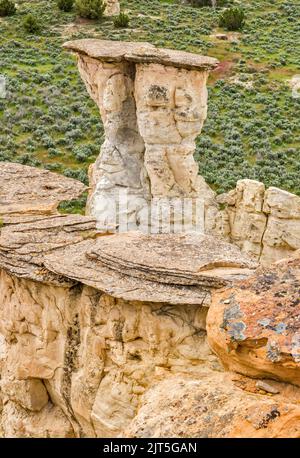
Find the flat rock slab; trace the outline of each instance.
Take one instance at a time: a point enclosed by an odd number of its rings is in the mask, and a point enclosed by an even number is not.
[[[76,245],[70,246],[46,255],[44,259],[44,264],[47,269],[55,273],[59,276],[64,276],[95,288],[117,298],[129,301],[178,304],[200,305],[209,306],[210,302],[210,293],[209,289],[201,288],[195,286],[169,285],[153,281],[148,281],[144,279],[139,279],[108,268],[100,262],[88,258],[87,255],[92,249],[96,242],[101,242],[105,237],[94,241],[87,240]]]
[[[158,63],[163,65],[196,70],[210,70],[215,68],[218,64],[218,60],[214,58],[199,55],[187,52],[158,48],[151,44],[146,42],[127,42],[92,39],[84,39],[80,40],[65,42],[64,48],[80,53],[99,60],[110,62],[120,62],[125,60],[130,62],[143,63]]]
[[[56,212],[59,203],[77,198],[88,188],[79,181],[65,177],[61,175],[44,170],[15,163],[0,163],[0,214],[1,220],[14,215],[27,214],[52,214]]]
[[[217,292],[213,295],[212,304],[208,316],[207,324],[208,338],[211,346],[221,359],[226,368],[247,375],[258,377],[269,377],[300,385],[300,249],[291,258],[280,261],[268,268],[260,268],[253,276],[229,288]]]
[[[49,283],[57,284],[61,285],[70,283],[68,279],[53,274],[45,269],[43,262],[45,254],[56,250],[59,248],[70,245],[74,245],[88,238],[92,238],[96,233],[96,224],[94,219],[78,215],[53,215],[55,216],[43,217],[37,216],[36,219],[19,224],[7,226],[2,229],[0,239],[0,267],[12,274],[18,277]]]
[[[241,253],[239,248],[214,237],[195,233],[146,235],[139,232],[132,232],[124,234],[116,234],[96,241],[91,250],[87,254],[88,258],[100,262],[110,269],[136,277],[161,283],[184,285],[194,285],[212,287],[219,287],[233,280],[245,278],[250,275],[257,264]]]

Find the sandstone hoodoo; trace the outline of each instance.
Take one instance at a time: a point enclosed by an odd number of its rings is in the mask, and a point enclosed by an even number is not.
[[[105,130],[105,140],[98,158],[90,169],[90,187],[51,172],[17,164],[0,163],[0,435],[8,437],[300,437],[300,323],[299,319],[300,249],[300,197],[253,180],[240,180],[233,191],[217,196],[200,176],[193,156],[196,136],[201,132],[207,109],[207,74],[218,64],[215,59],[172,50],[160,49],[148,43],[114,42],[95,40],[79,40],[66,43],[64,47],[77,53],[79,70],[89,93],[99,107]],[[59,204],[79,197],[88,190],[89,194],[86,215],[59,213]],[[107,7],[116,8],[118,2],[108,2]],[[156,205],[160,211],[148,217]]]
[[[193,157],[195,149],[195,138],[200,133],[207,114],[207,94],[206,83],[209,71],[216,67],[218,60],[185,52],[157,48],[149,43],[115,42],[96,40],[80,40],[66,43],[64,47],[75,52],[78,57],[78,68],[90,95],[99,107],[105,130],[105,141],[101,148],[101,154],[90,171],[91,192],[88,207],[90,214],[96,217],[98,227],[116,230],[116,218],[113,210],[119,201],[119,191],[127,190],[127,205],[119,211],[119,218],[125,217],[128,229],[149,229],[148,215],[150,203],[154,203],[154,198],[161,207],[161,214],[157,216],[163,231],[168,232],[168,226],[176,224],[197,226],[195,211],[182,213],[181,207],[177,209],[176,205],[185,198],[204,200],[208,219],[214,194],[198,174],[198,167]]]

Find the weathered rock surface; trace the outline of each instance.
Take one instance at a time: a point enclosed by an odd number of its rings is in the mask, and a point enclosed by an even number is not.
[[[28,219],[32,215],[42,214],[47,215],[57,213],[57,208],[60,202],[74,199],[80,196],[88,188],[80,182],[45,170],[14,163],[9,163],[1,162],[0,173],[0,216],[2,223],[8,223],[13,221],[16,216],[18,222],[20,217],[24,215]]]
[[[226,194],[218,197],[218,201],[227,207],[216,216],[219,223],[218,233],[241,248],[242,252],[246,253],[264,265],[269,265],[273,262],[284,258],[300,248],[300,197],[275,187],[271,187],[266,190],[264,184],[254,180],[243,179],[239,181],[235,189]]]
[[[63,46],[67,49],[101,60],[111,62],[120,62],[124,60],[137,63],[160,63],[169,66],[176,66],[180,68],[200,70],[210,70],[216,67],[218,61],[214,58],[199,55],[187,52],[158,48],[151,44],[146,42],[133,42],[115,41],[92,39],[83,39],[65,43]]]
[[[43,262],[45,254],[65,246],[74,245],[88,238],[93,238],[96,234],[96,224],[94,219],[78,215],[54,215],[49,217],[41,216],[36,216],[28,221],[15,225],[10,225],[2,229],[0,240],[0,267],[21,278],[27,278],[39,281],[61,284],[67,280],[54,275],[45,268]]]
[[[98,261],[110,269],[138,278],[156,281],[160,283],[214,287],[219,287],[233,280],[248,276],[257,265],[241,254],[239,250],[234,246],[212,237],[194,233],[177,235],[173,234],[167,235],[143,235],[139,233],[130,233],[126,234],[120,234],[96,241],[87,256],[91,259]]]
[[[22,430],[12,433],[22,420],[33,437],[43,437],[46,433],[45,429],[31,429],[32,413],[28,413],[28,422],[24,407],[27,389],[24,381],[39,380],[46,387],[49,398],[48,404],[43,407],[44,400],[34,399],[35,406],[40,409],[35,420],[47,413],[48,422],[56,423],[56,412],[60,412],[68,427],[61,428],[60,435],[68,436],[71,430],[73,435],[84,437],[110,437],[120,434],[137,412],[141,395],[160,373],[196,372],[201,366],[215,360],[205,342],[205,317],[207,308],[200,305],[180,305],[120,300],[90,287],[80,284],[70,287],[61,287],[18,278],[2,271],[0,297],[1,306],[0,317],[0,330],[6,341],[6,355],[2,370],[4,409],[7,414],[2,417],[2,425],[5,436],[22,435]],[[14,395],[15,385],[18,389],[18,395]]]
[[[300,251],[298,250],[293,257],[276,263],[269,268],[260,268],[255,275],[250,277],[244,281],[238,282],[234,287],[222,290],[214,294],[208,316],[207,325],[208,339],[212,348],[217,354],[227,369],[255,377],[268,377],[289,382],[300,386],[300,321],[299,317],[300,309],[299,291],[300,283]]]
[[[198,167],[193,157],[195,149],[195,138],[200,132],[207,114],[207,94],[206,83],[209,71],[217,65],[216,59],[179,51],[160,49],[148,43],[116,42],[96,40],[80,40],[66,43],[64,47],[77,53],[79,70],[89,93],[99,107],[105,130],[105,141],[101,148],[101,154],[90,172],[91,192],[87,211],[98,219],[98,228],[116,230],[123,226],[123,232],[129,229],[139,229],[147,232],[155,227],[155,232],[174,232],[174,225],[180,225],[179,233],[183,226],[199,227],[199,219],[204,221],[200,229],[205,229],[204,218],[208,230],[213,224],[213,213],[217,211],[214,194],[198,174]],[[182,210],[185,198],[191,198],[191,208]],[[205,204],[202,212],[196,209],[197,199]],[[120,205],[120,194],[126,191],[125,202]]]
[[[269,397],[248,389],[248,380],[241,380],[237,387],[232,375],[205,369],[196,377],[178,375],[173,376],[154,384],[145,394],[142,399],[142,405],[138,413],[125,432],[125,437],[152,438],[186,437],[205,438],[295,438],[300,436],[300,408],[297,404],[298,390],[279,384],[283,394]]]
[[[106,137],[99,157],[90,170],[90,181],[91,189],[87,213],[96,217],[98,229],[123,232],[139,229],[144,232],[158,233],[183,232],[190,230],[219,235],[238,246],[243,252],[264,265],[268,265],[291,254],[300,247],[300,197],[274,187],[266,190],[264,184],[254,180],[240,180],[235,189],[217,199],[225,208],[220,210],[213,192],[198,173],[198,167],[193,157],[196,137],[200,133],[207,114],[207,94],[206,83],[209,72],[218,62],[214,59],[174,50],[159,49],[148,43],[118,42],[95,40],[77,40],[63,45],[68,49],[77,53],[79,70],[89,93],[99,107],[105,130]]]

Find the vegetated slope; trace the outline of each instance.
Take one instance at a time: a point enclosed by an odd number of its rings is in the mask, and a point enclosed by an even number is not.
[[[97,108],[87,94],[79,75],[73,58],[60,48],[65,40],[89,37],[118,40],[148,41],[159,46],[186,50],[219,58],[222,66],[210,77],[208,118],[197,144],[197,156],[201,173],[218,192],[224,192],[233,187],[238,179],[247,177],[264,181],[266,185],[278,186],[300,195],[300,141],[299,124],[300,98],[294,98],[288,81],[300,71],[300,0],[246,0],[242,2],[248,20],[242,33],[227,33],[231,40],[223,41],[216,37],[215,33],[224,33],[218,26],[218,19],[221,9],[191,7],[178,1],[122,0],[121,5],[130,15],[130,26],[126,29],[115,29],[111,17],[101,22],[77,20],[75,13],[63,13],[59,11],[54,0],[18,1],[18,14],[8,18],[0,18],[0,73],[7,78],[7,97],[0,100],[0,161],[13,161],[39,166],[87,181],[87,167],[97,157],[103,138],[103,130]],[[36,36],[24,33],[22,26],[23,17],[30,12],[37,15],[42,29],[41,34]],[[79,211],[77,204],[72,211]]]

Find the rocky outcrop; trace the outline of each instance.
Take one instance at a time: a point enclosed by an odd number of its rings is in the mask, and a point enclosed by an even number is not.
[[[238,245],[244,253],[249,255],[264,265],[269,265],[273,262],[293,254],[295,250],[300,249],[300,197],[275,187],[271,187],[266,190],[263,183],[253,180],[244,179],[239,181],[235,189],[227,194],[219,196],[218,200],[225,208],[218,213],[217,220],[218,232],[226,239]]]
[[[108,437],[119,435],[135,416],[139,406],[141,396],[160,374],[189,372],[196,373],[203,364],[215,361],[206,344],[205,320],[211,292],[221,283],[230,283],[233,276],[248,275],[253,264],[243,256],[238,260],[238,250],[221,241],[215,254],[216,265],[223,268],[223,275],[213,273],[216,266],[206,262],[208,254],[198,263],[208,281],[203,285],[198,279],[191,281],[192,273],[186,272],[187,281],[183,281],[184,260],[177,272],[172,269],[174,258],[165,253],[165,276],[158,277],[142,273],[139,278],[130,270],[135,256],[128,252],[126,257],[124,247],[125,234],[111,236],[95,235],[91,218],[76,216],[60,216],[3,228],[0,239],[1,292],[0,331],[5,339],[5,355],[2,366],[1,385],[3,400],[2,427],[5,436],[46,437],[49,433],[53,438],[57,433],[48,428],[48,422],[60,426],[61,436]],[[119,249],[124,251],[123,261],[125,273],[109,267],[102,254],[119,245],[117,237],[121,237]],[[141,236],[128,234],[128,246],[132,240],[141,253],[147,242]],[[185,234],[182,248],[201,246],[201,241]],[[158,265],[165,241],[152,235],[158,258]],[[136,258],[134,265],[135,272],[140,268]],[[173,246],[181,247],[176,239]],[[156,265],[153,252],[151,261]],[[41,426],[46,415],[47,423]]]
[[[119,0],[106,0],[105,3],[106,4],[105,15],[109,16],[118,15],[120,12],[120,5]]]
[[[300,386],[300,322],[299,318],[300,304],[299,296],[300,276],[300,249],[291,258],[280,261],[268,268],[260,268],[255,275],[250,277],[246,281],[239,282],[232,287],[214,294],[207,321],[208,340],[212,348],[218,355],[226,368],[253,377],[267,377],[289,382]]]
[[[90,94],[99,106],[105,129],[106,139],[96,163],[90,170],[91,191],[88,207],[93,216],[61,215],[57,210],[59,202],[77,197],[87,189],[80,183],[48,172],[14,164],[2,164],[0,171],[0,364],[1,435],[10,437],[300,437],[299,319],[300,249],[293,257],[256,271],[258,260],[264,265],[291,253],[299,247],[300,198],[276,188],[265,189],[264,184],[250,180],[241,180],[234,191],[219,197],[219,208],[212,191],[198,174],[193,157],[195,136],[200,132],[206,113],[206,77],[216,60],[186,53],[158,49],[146,43],[142,44],[81,40],[65,45],[78,53],[79,69]],[[149,222],[143,213],[156,198],[162,207],[150,225],[159,223],[158,235],[126,230],[136,228],[149,230]],[[188,232],[189,222],[195,224],[197,202],[203,200],[204,226],[197,232]],[[122,188],[129,195],[126,205],[119,200],[116,209],[112,210]],[[185,198],[192,205],[185,213],[174,205]],[[183,233],[170,233],[180,219],[184,220]],[[218,232],[227,242],[211,234]]]
[[[144,235],[137,233],[109,235],[97,232],[94,218],[77,215],[55,215],[32,215],[28,221],[22,214],[20,224],[4,223],[0,238],[0,304],[2,429],[4,437],[113,437],[122,434],[136,415],[142,402],[142,396],[159,378],[182,374],[198,374],[203,366],[212,368],[219,363],[206,344],[205,320],[212,292],[221,286],[231,284],[234,279],[247,277],[255,265],[235,247],[207,236],[194,234]]]
[[[9,163],[1,162],[0,173],[0,218],[2,224],[17,221],[27,220],[32,215],[41,215],[58,214],[57,208],[59,203],[77,198],[88,188],[78,181],[45,170],[14,163]]]
[[[159,49],[148,43],[114,42],[95,40],[80,40],[66,43],[65,48],[75,51],[78,57],[78,67],[89,93],[99,107],[105,130],[105,141],[101,148],[101,153],[90,172],[91,192],[88,207],[89,214],[96,216],[98,228],[116,230],[123,224],[123,232],[132,228],[153,232],[173,232],[173,225],[180,225],[180,233],[183,225],[193,227],[199,225],[205,210],[208,229],[212,224],[212,213],[217,211],[213,193],[198,174],[198,167],[193,157],[195,149],[195,138],[200,132],[207,113],[207,94],[206,83],[209,71],[217,65],[216,59],[179,51]],[[185,197],[190,199],[190,205],[196,207],[198,199],[206,205],[202,212],[194,208],[181,212]],[[126,190],[125,202],[120,203],[120,194]]]
[[[87,216],[58,214],[14,214],[14,218],[4,216],[0,238],[0,310],[1,430],[4,437],[187,437],[299,437],[299,388],[282,381],[299,384],[297,325],[298,257],[275,266],[272,272],[262,270],[252,277],[256,264],[237,247],[211,236],[196,233],[147,235],[135,232],[110,235],[97,230],[95,219]],[[209,310],[208,335],[210,344],[227,368],[246,375],[227,374],[207,344],[206,317]],[[226,315],[225,325],[222,316],[222,306],[234,307]],[[243,328],[236,313],[235,303],[243,315]],[[251,307],[257,304],[255,320]],[[54,193],[53,200],[60,201],[59,195]],[[258,383],[249,377],[260,377]],[[264,380],[265,376],[279,381]],[[3,171],[2,179],[9,183]]]

